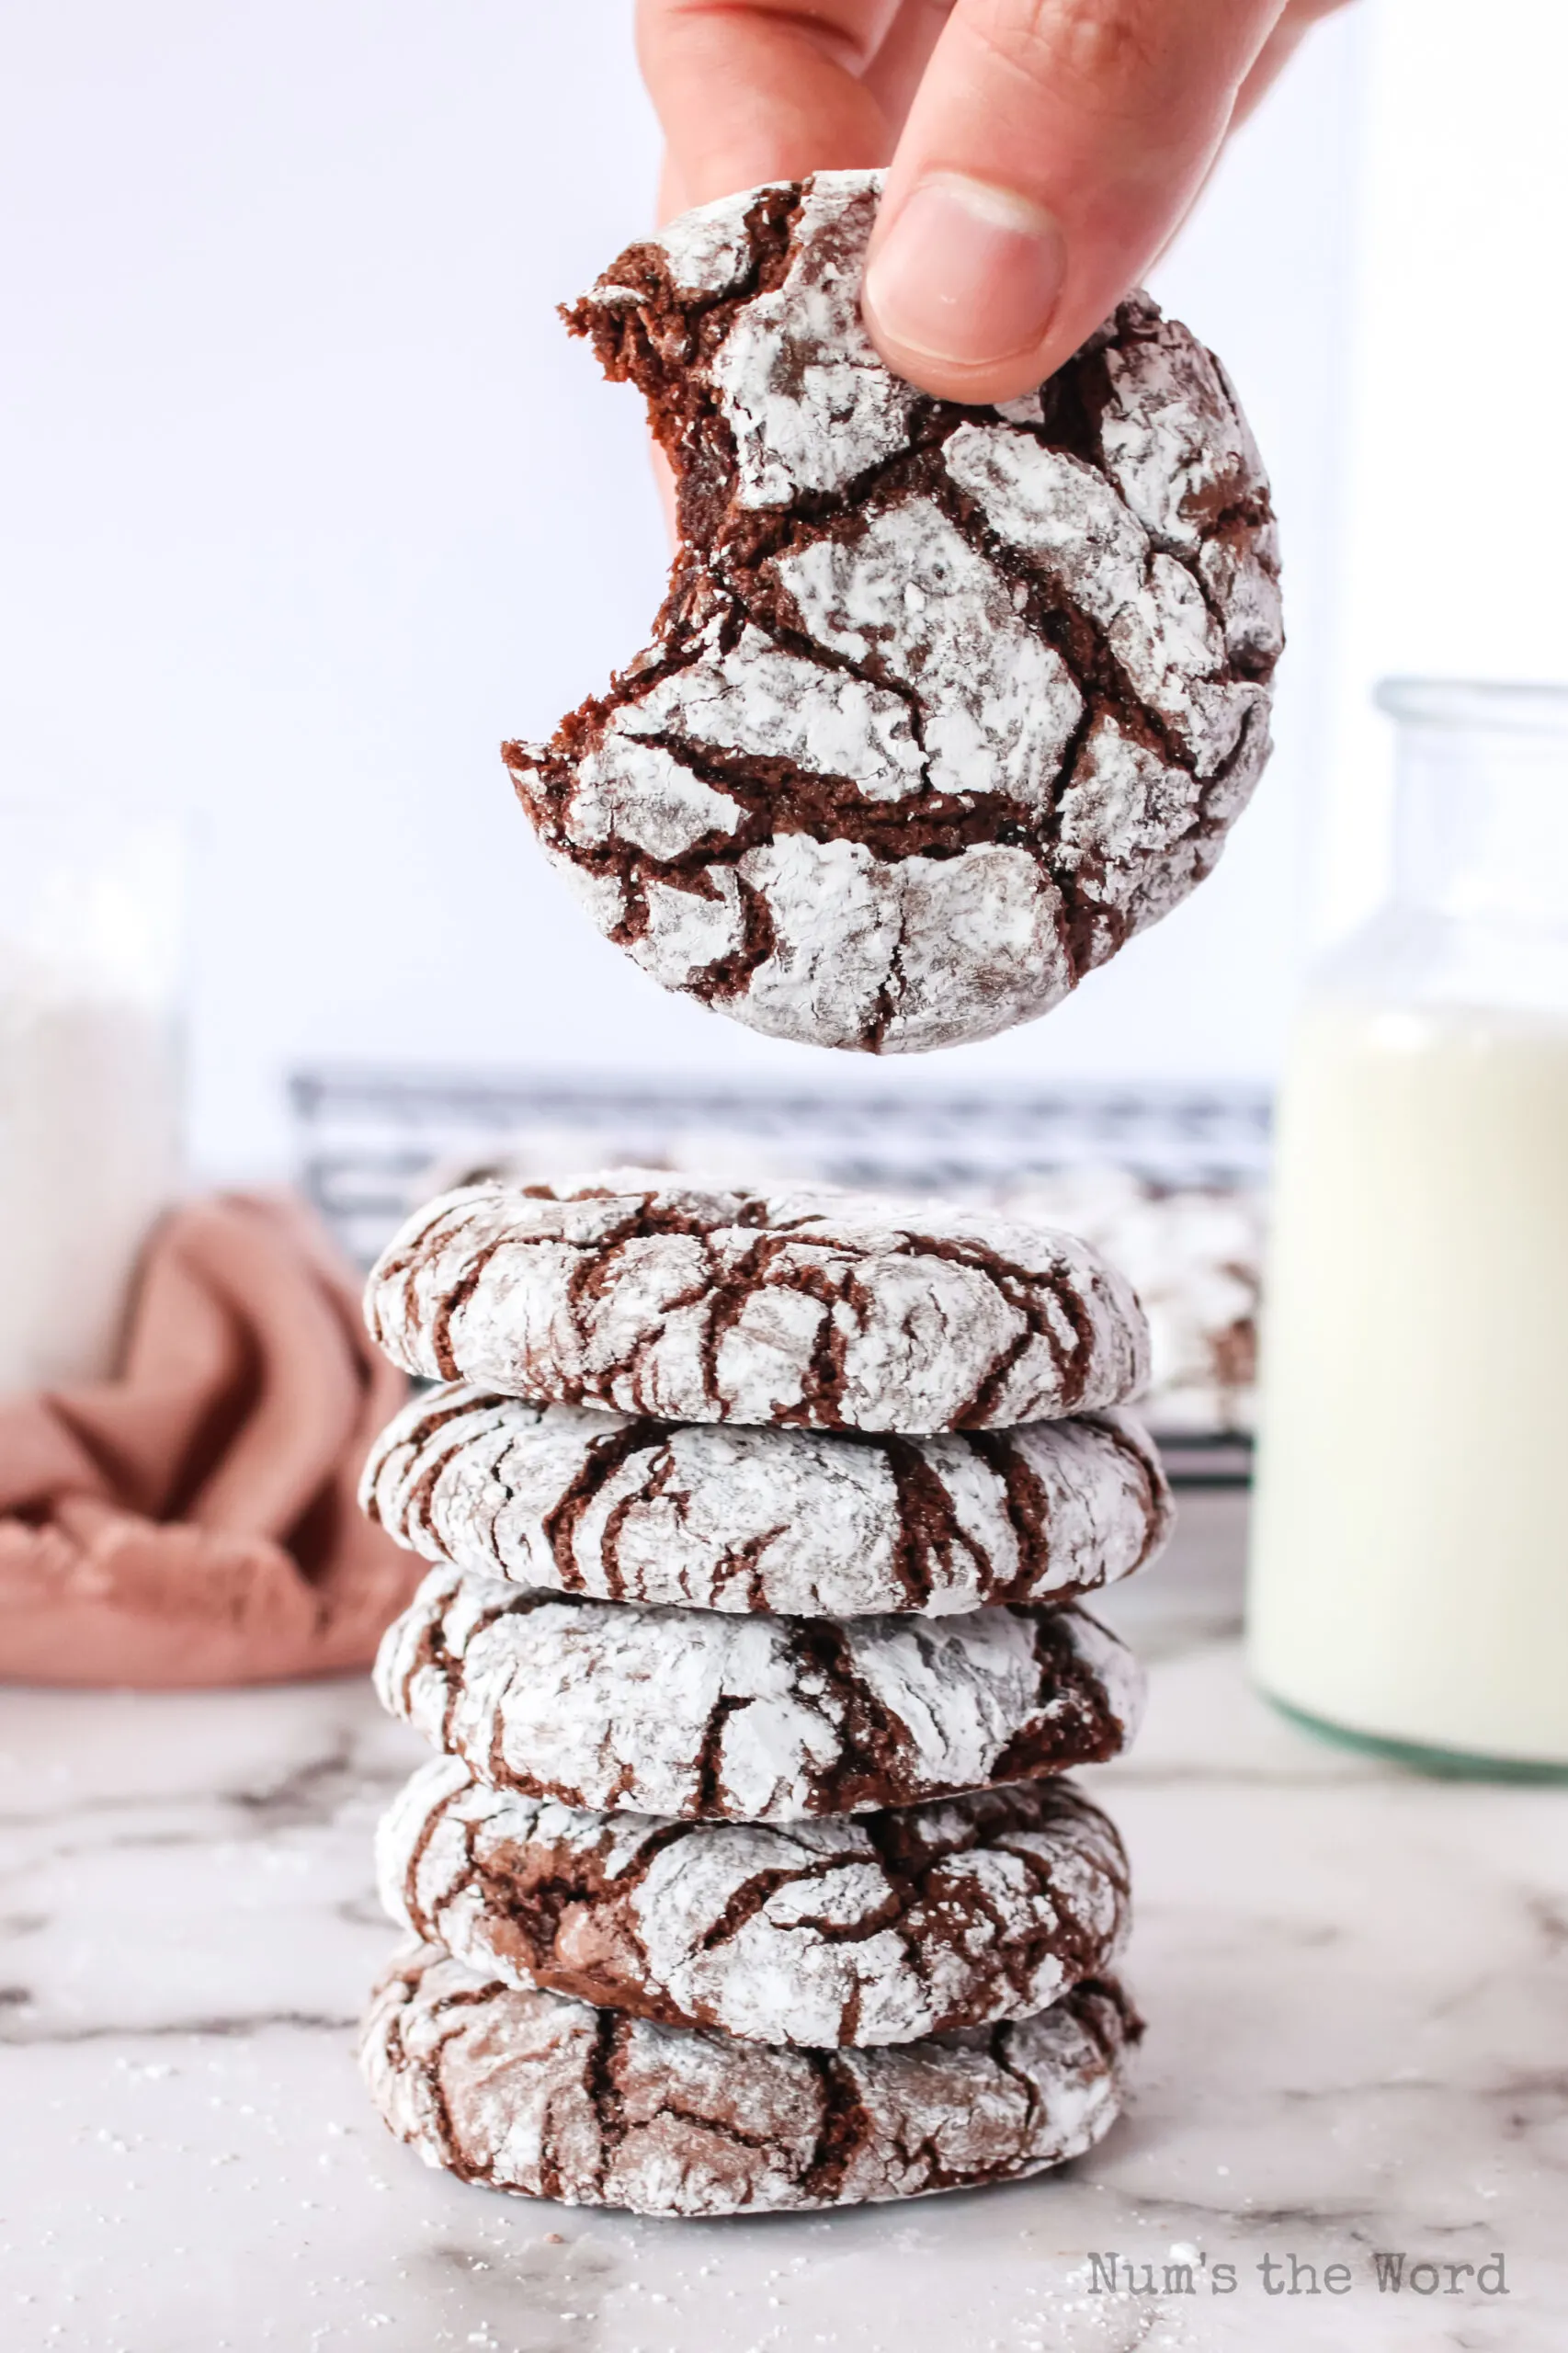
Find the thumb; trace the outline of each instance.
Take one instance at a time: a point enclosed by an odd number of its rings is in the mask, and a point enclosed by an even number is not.
[[[1284,8],[1284,0],[957,0],[916,94],[895,154],[868,259],[863,301],[867,325],[888,365],[933,394],[978,403],[1015,398],[1057,369],[1113,309],[1158,253],[1195,197],[1224,137],[1238,91]]]

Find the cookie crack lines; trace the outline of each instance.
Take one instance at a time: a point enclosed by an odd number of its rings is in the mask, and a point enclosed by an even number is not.
[[[881,183],[874,173],[833,173],[725,199],[631,249],[568,315],[612,376],[638,383],[677,471],[682,542],[653,645],[542,745],[509,745],[506,756],[527,813],[598,925],[657,980],[770,1033],[860,1051],[921,1051],[986,1035],[1042,1012],[1205,875],[1267,758],[1268,686],[1280,644],[1274,529],[1264,472],[1223,370],[1187,333],[1135,295],[1038,394],[997,411],[934,402],[884,369],[858,321],[858,278]]]
[[[1109,1414],[1096,1416],[1096,1425],[1121,1458],[1144,1497],[1143,1536],[1139,1556],[1128,1571],[1129,1574],[1156,1560],[1168,1540],[1174,1516],[1174,1505],[1161,1462],[1145,1443],[1140,1443],[1141,1434],[1128,1417]]]
[[[1136,1423],[1114,1410],[1073,1421],[925,1439],[877,1433],[687,1427],[574,1404],[538,1405],[460,1383],[408,1405],[371,1448],[362,1487],[367,1510],[400,1544],[488,1577],[605,1599],[752,1612],[851,1617],[909,1609],[944,1617],[991,1602],[1066,1601],[1128,1574],[1159,1551],[1168,1530],[1168,1495],[1156,1454]]]
[[[436,1760],[415,1777],[381,1826],[377,1875],[389,1913],[479,1973],[674,2025],[708,2026],[743,2040],[801,2047],[834,2041],[869,2047],[1037,2010],[1117,1961],[1127,1929],[1127,1863],[1112,1826],[1072,1788],[1028,1785],[915,1808],[907,1819],[903,1864],[879,1866],[873,1820],[767,1827],[608,1818],[486,1790],[453,1759]]]
[[[822,2096],[821,2122],[803,2176],[804,2194],[812,2203],[833,2203],[842,2188],[852,2164],[872,2143],[876,2125],[851,2070],[834,2051],[811,2053]]]
[[[576,1540],[583,1519],[630,1461],[648,1447],[650,1436],[659,1433],[660,1425],[639,1419],[600,1437],[597,1431],[585,1449],[581,1469],[569,1480],[555,1502],[540,1515],[540,1527],[564,1591],[587,1591],[587,1584],[576,1563]],[[669,1480],[673,1469],[667,1449],[651,1465],[640,1497],[636,1490],[623,1495],[605,1517],[599,1545],[607,1594],[617,1600],[625,1597],[625,1586],[619,1557],[619,1536],[623,1524],[639,1501],[658,1496]]]
[[[491,2167],[470,2159],[452,2120],[442,2079],[442,2053],[447,2041],[460,2038],[467,2021],[461,2014],[485,2003],[484,1989],[475,1986],[456,1985],[444,1988],[432,2007],[430,2024],[437,2029],[430,2037],[429,2048],[416,2058],[407,2052],[403,2033],[403,2017],[401,2010],[393,2014],[390,2026],[396,2040],[394,2063],[412,2059],[416,2068],[443,2162],[465,2180],[487,2179]],[[412,1991],[417,1981],[407,1969],[399,1973],[404,1991]]]
[[[1137,1726],[1142,1682],[1131,1657],[1108,1631],[1077,1609],[989,1608],[936,1621],[907,1618],[824,1621],[700,1614],[676,1674],[667,1670],[670,1612],[523,1593],[499,1609],[473,1610],[473,1580],[437,1567],[387,1639],[376,1674],[379,1697],[493,1789],[584,1808],[694,1820],[785,1822],[879,1809],[1057,1772],[1117,1753]],[[440,1673],[404,1673],[407,1655],[441,1657]]]
[[[499,1389],[687,1421],[926,1432],[1017,1424],[1117,1403],[1147,1379],[1147,1330],[1124,1281],[1075,1238],[963,1212],[910,1226],[907,1210],[859,1198],[708,1189],[644,1172],[618,1172],[615,1195],[565,1182],[544,1192],[477,1186],[436,1200],[399,1234],[369,1278],[369,1312],[382,1349],[413,1373],[494,1382]]]
[[[992,1590],[995,1570],[989,1552],[978,1537],[960,1526],[951,1494],[917,1442],[890,1433],[881,1439],[894,1486],[898,1512],[891,1562],[902,1590],[903,1605],[917,1610],[928,1607],[937,1586],[937,1566],[939,1563],[949,1587],[960,1581],[953,1574],[958,1556],[965,1558],[975,1591],[992,1599],[1005,1597]]]
[[[376,1873],[386,1909],[432,1942],[398,1964],[373,2001],[361,2058],[392,2128],[432,2160],[499,2188],[650,2212],[728,2213],[901,2197],[1040,2171],[1095,2143],[1121,2100],[1121,2020],[1086,1984],[1119,1966],[1129,1912],[1127,1861],[1111,1824],[1053,1776],[1116,1751],[1137,1727],[1142,1679],[1129,1653],[1070,1599],[1127,1573],[1163,1536],[1167,1500],[1153,1447],[1116,1403],[1145,1378],[1146,1333],[1126,1285],[1075,1239],[991,1213],[812,1189],[775,1193],[631,1170],[526,1187],[475,1186],[433,1205],[397,1238],[369,1284],[382,1341],[411,1369],[472,1375],[407,1406],[370,1452],[365,1491],[375,1518],[435,1564],[378,1657],[380,1695],[446,1753],[412,1779],[381,1824]]]
[[[991,2033],[934,2037],[892,2050],[766,2049],[710,2033],[597,2015],[579,2004],[483,1980],[428,1946],[403,1958],[380,1987],[367,2022],[363,2063],[389,2122],[432,2160],[494,2187],[648,2212],[702,2214],[889,2200],[1033,2173],[1080,2154],[1101,2135],[1115,2110],[1122,2052],[1140,2029],[1103,1984],[1077,1988],[1037,2018]],[[448,2034],[437,2023],[447,1995],[460,1987],[470,1998]],[[449,2155],[440,2131],[443,2118],[454,2138]]]
[[[724,1773],[724,1740],[732,1718],[757,1703],[756,1694],[726,1693],[715,1701],[703,1724],[696,1755],[691,1800],[681,1811],[700,1817],[722,1816],[730,1811],[731,1799]]]

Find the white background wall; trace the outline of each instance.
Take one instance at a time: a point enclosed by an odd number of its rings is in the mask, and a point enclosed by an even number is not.
[[[552,314],[648,219],[656,143],[631,60],[627,1],[272,0],[265,10],[198,0],[54,0],[0,18],[0,311],[8,351],[0,392],[7,507],[0,591],[0,758],[6,785],[71,798],[90,786],[190,810],[201,837],[193,979],[195,1146],[206,1169],[229,1174],[277,1165],[284,1152],[280,1073],[319,1056],[810,1075],[864,1083],[881,1067],[772,1043],[662,995],[587,929],[534,854],[494,752],[503,733],[542,731],[642,642],[665,562],[632,392],[608,389]],[[1335,641],[1362,28],[1352,17],[1325,27],[1234,151],[1154,284],[1232,365],[1271,464],[1285,522],[1292,646],[1281,681],[1276,763],[1214,882],[1044,1022],[978,1049],[885,1066],[891,1083],[1267,1073],[1307,942],[1336,696]],[[1415,324],[1449,374],[1446,415],[1479,497],[1510,495],[1494,356],[1463,363],[1452,313],[1426,311],[1454,239],[1401,213],[1399,173],[1375,181],[1385,274],[1403,240],[1430,240]],[[1449,0],[1378,0],[1393,39],[1467,8]],[[1550,0],[1495,0],[1488,17],[1547,19]],[[1387,574],[1386,548],[1364,560],[1356,613]],[[1544,427],[1562,374],[1532,387],[1530,416]],[[1426,494],[1412,451],[1402,514]],[[1411,304],[1381,334],[1403,350]]]
[[[1568,681],[1568,6],[1547,0],[1377,0],[1366,29],[1343,567],[1332,750],[1321,788],[1316,929],[1325,934],[1363,915],[1384,880],[1389,745],[1368,700],[1371,683],[1391,672]]]

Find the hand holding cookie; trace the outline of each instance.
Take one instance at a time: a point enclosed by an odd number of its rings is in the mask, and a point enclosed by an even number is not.
[[[881,213],[882,174],[845,169],[759,187],[700,206],[626,249],[565,317],[613,378],[637,383],[676,476],[680,547],[651,643],[542,743],[513,742],[503,754],[542,846],[599,927],[660,983],[774,1037],[871,1053],[924,1051],[984,1038],[1045,1012],[1208,875],[1267,758],[1271,677],[1282,644],[1274,518],[1263,466],[1224,369],[1185,327],[1134,292],[1036,392],[995,406],[933,400],[887,367],[865,332],[860,290]]]
[[[815,170],[889,165],[886,199],[869,258],[864,309],[874,343],[890,367],[931,395],[971,403],[1012,400],[1054,372],[1116,307],[1179,226],[1231,129],[1251,109],[1308,28],[1344,0],[815,0],[809,8],[695,0],[640,0],[642,64],[666,134],[665,216],[764,181],[797,179]]]

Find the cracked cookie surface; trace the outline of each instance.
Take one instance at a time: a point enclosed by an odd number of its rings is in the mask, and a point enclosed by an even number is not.
[[[872,1814],[780,1826],[685,1822],[580,1810],[487,1788],[458,1759],[440,1757],[420,1769],[382,1818],[377,1870],[386,1910],[425,1942],[440,1945],[485,1977],[555,1992],[620,2011],[774,2044],[869,2047],[1039,2013],[1081,1981],[1108,1972],[1127,1932],[1127,1860],[1111,1823],[1068,1783],[1040,1780]]]
[[[672,1423],[597,1408],[535,1404],[453,1382],[413,1400],[380,1437],[367,1460],[360,1497],[369,1517],[426,1558],[525,1586],[658,1605],[835,1617],[908,1611],[940,1617],[994,1602],[1068,1601],[1142,1568],[1159,1553],[1170,1523],[1170,1500],[1156,1450],[1132,1415],[1118,1410],[1001,1431],[915,1438]]]
[[[1148,1379],[1147,1327],[1127,1282],[1076,1238],[989,1212],[819,1189],[768,1193],[648,1171],[620,1170],[526,1188],[482,1184],[440,1197],[416,1213],[389,1245],[369,1279],[365,1309],[373,1338],[405,1370],[441,1380],[463,1379],[536,1400],[605,1405],[670,1419],[926,1434],[957,1429],[993,1429],[1091,1410],[1132,1397]]]
[[[837,171],[726,198],[627,249],[567,316],[613,378],[638,385],[677,476],[681,546],[652,643],[542,745],[508,744],[505,755],[526,813],[597,924],[659,982],[771,1034],[843,1049],[918,1051],[983,1037],[1043,1012],[1209,873],[1267,756],[1270,680],[1281,646],[1276,530],[1263,466],[1223,369],[1188,332],[1138,293],[1038,392],[996,410],[933,401],[884,369],[858,315],[862,261],[881,175]]]
[[[1038,2017],[869,2051],[779,2048],[636,2018],[550,1994],[507,1988],[427,1946],[399,1955],[373,1995],[361,2039],[360,2063],[372,2097],[393,2134],[462,2179],[569,2204],[622,2208],[651,2215],[710,2216],[877,2202],[1024,2177],[1083,2153],[1105,2133],[1119,2110],[1125,2056],[1142,2029],[1114,1981],[1088,1981]]]
[[[490,1785],[575,1806],[705,1820],[778,1822],[885,1808],[1070,1769],[1118,1755],[1135,1734],[1144,1696],[1141,1668],[1117,1638],[1081,1610],[994,1607],[943,1620],[906,1616],[832,1620],[650,1608],[536,1593],[439,1567],[383,1639],[374,1674],[381,1703]]]

